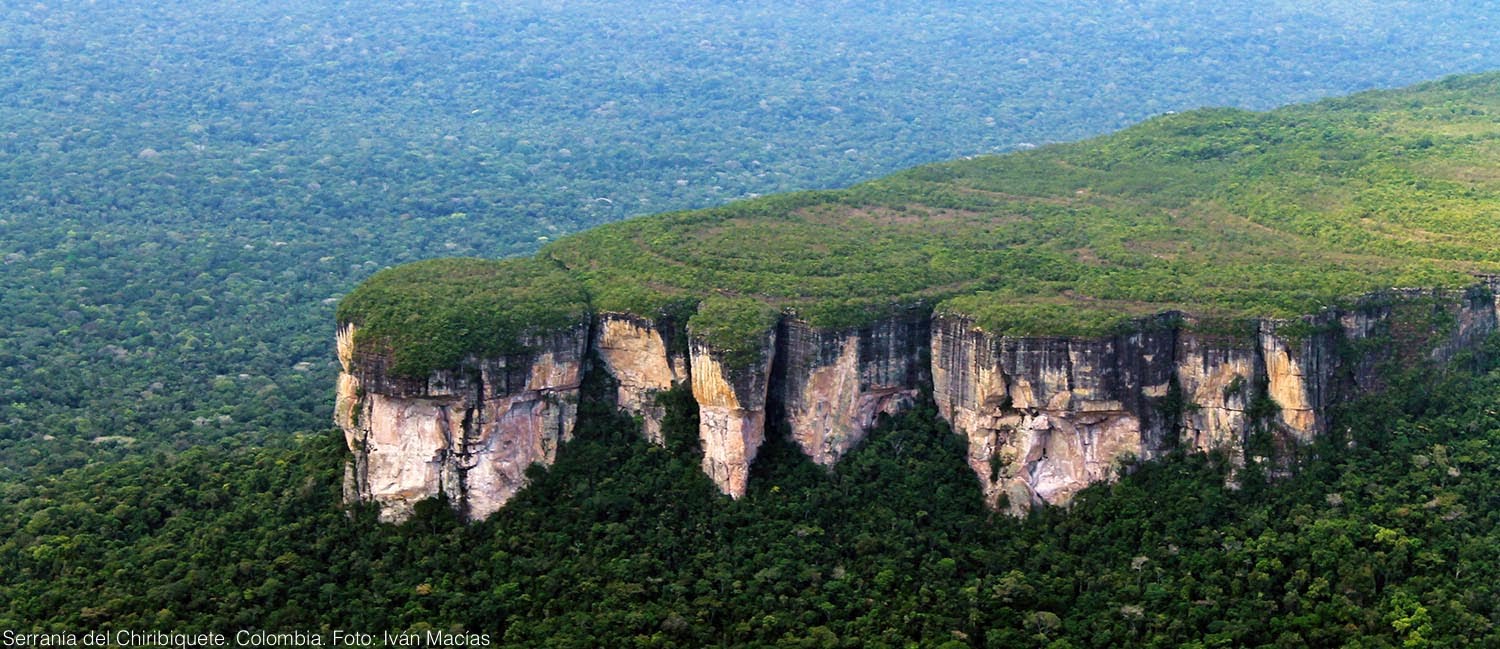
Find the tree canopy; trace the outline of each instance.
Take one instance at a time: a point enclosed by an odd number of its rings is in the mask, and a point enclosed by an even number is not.
[[[576,438],[561,447],[553,467],[531,469],[531,484],[488,521],[465,525],[444,502],[429,501],[403,526],[381,525],[370,508],[347,513],[340,504],[341,462],[350,458],[337,431],[302,436],[289,449],[194,450],[99,464],[0,490],[0,627],[17,630],[166,629],[188,632],[250,628],[322,632],[339,629],[376,633],[433,630],[490,634],[492,646],[513,647],[1162,647],[1366,647],[1491,646],[1500,641],[1500,567],[1493,558],[1500,541],[1499,462],[1500,339],[1444,368],[1415,366],[1391,377],[1391,388],[1335,411],[1330,435],[1309,447],[1297,473],[1271,481],[1252,464],[1225,487],[1229,462],[1214,456],[1174,454],[1080,492],[1069,510],[1043,509],[1018,520],[985,510],[960,437],[940,420],[930,402],[884,424],[832,469],[813,464],[778,430],[767,437],[745,498],[729,500],[700,472],[695,404],[685,387],[666,395],[665,448],[642,440],[636,422],[610,411],[604,383],[586,385]]]

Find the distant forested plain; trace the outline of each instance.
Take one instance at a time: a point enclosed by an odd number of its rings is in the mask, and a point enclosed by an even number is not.
[[[381,267],[436,256],[500,256],[530,252],[557,235],[637,214],[718,204],[755,194],[841,186],[919,163],[1029,147],[1109,131],[1158,113],[1212,104],[1257,108],[1500,65],[1500,52],[1488,47],[1499,12],[1486,3],[1161,3],[969,3],[710,2],[420,3],[166,2],[149,3],[14,3],[0,9],[0,474],[57,470],[147,450],[278,444],[329,422],[333,367],[330,336],[335,299]]]

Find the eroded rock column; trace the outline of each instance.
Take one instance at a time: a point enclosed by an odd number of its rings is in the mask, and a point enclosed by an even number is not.
[[[1325,368],[1311,362],[1322,358],[1320,340],[1294,340],[1290,342],[1277,333],[1275,324],[1264,322],[1258,335],[1258,340],[1266,374],[1266,387],[1270,398],[1278,407],[1276,418],[1282,429],[1294,442],[1309,443],[1323,428],[1321,409],[1312,388],[1320,387],[1325,378]]]
[[[743,367],[733,367],[725,364],[720,353],[698,340],[690,341],[690,371],[694,396],[699,406],[700,440],[703,452],[702,468],[723,493],[738,499],[746,493],[750,466],[765,438],[766,401],[770,370],[774,355],[775,333],[772,329],[763,336],[758,360]]]

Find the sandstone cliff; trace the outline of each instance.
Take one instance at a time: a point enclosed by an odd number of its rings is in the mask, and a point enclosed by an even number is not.
[[[1175,314],[1138,321],[1135,332],[1101,339],[1008,338],[989,335],[962,317],[939,317],[932,327],[933,394],[941,414],[969,441],[969,461],[992,508],[1004,500],[1014,514],[1039,504],[1066,504],[1081,487],[1112,478],[1119,467],[1156,456],[1178,445],[1197,452],[1220,451],[1241,466],[1252,449],[1272,472],[1283,470],[1296,448],[1325,431],[1328,408],[1341,398],[1378,387],[1380,363],[1410,361],[1413,355],[1443,359],[1496,330],[1496,306],[1490,291],[1409,291],[1370,295],[1348,310],[1333,310],[1291,321],[1262,320],[1244,333],[1210,332]],[[1258,431],[1267,434],[1269,447],[1255,447],[1250,436]]]
[[[1468,291],[1403,290],[1370,295],[1348,306],[1293,320],[1260,320],[1222,331],[1175,312],[1137,320],[1122,333],[1098,338],[995,336],[964,317],[911,310],[850,329],[819,329],[788,315],[760,336],[749,364],[731,365],[720,352],[679,325],[618,313],[600,313],[567,329],[525,339],[526,353],[477,360],[416,380],[391,377],[380,354],[356,354],[351,325],[337,332],[341,364],[335,416],[354,453],[347,479],[347,499],[379,503],[384,520],[403,520],[420,499],[443,495],[468,519],[481,519],[498,510],[525,482],[525,469],[532,463],[550,464],[572,431],[583,373],[603,370],[615,380],[615,405],[641,419],[643,436],[660,445],[663,411],[655,397],[681,382],[690,382],[698,408],[703,469],[725,495],[745,495],[751,467],[769,430],[783,430],[813,462],[830,466],[864,439],[881,413],[897,413],[928,387],[941,415],[968,441],[968,460],[986,502],[1018,514],[1040,504],[1066,505],[1082,487],[1114,478],[1121,469],[1179,447],[1196,452],[1223,452],[1236,466],[1257,461],[1273,472],[1285,470],[1298,448],[1324,432],[1329,406],[1353,394],[1380,388],[1381,365],[1450,357],[1497,329],[1497,301],[1490,279]],[[598,363],[589,368],[585,351],[592,350]]]
[[[654,443],[662,444],[661,421],[666,412],[656,401],[659,394],[688,379],[687,361],[682,354],[673,352],[673,338],[680,336],[669,323],[664,326],[653,320],[624,314],[605,313],[597,318],[593,348],[607,371],[617,382],[616,403],[622,409],[641,418],[644,435]]]
[[[1041,502],[1067,502],[1081,487],[1111,477],[1119,463],[1156,456],[1171,425],[1160,406],[1171,390],[1173,351],[1176,329],[1170,325],[1173,316],[1164,316],[1157,322],[1142,322],[1142,332],[1102,339],[1012,338],[991,336],[961,317],[941,317],[933,324],[932,351],[933,395],[942,416],[969,441],[969,463],[977,475],[987,501],[993,508],[1004,494],[1016,512]]]
[[[814,329],[798,319],[787,319],[782,323],[775,392],[790,434],[806,455],[821,465],[831,465],[861,441],[882,413],[893,414],[913,404],[920,386],[928,383],[927,346],[929,319],[924,311],[879,320],[865,327],[838,331]]]
[[[399,521],[409,516],[415,502],[443,494],[467,520],[481,520],[496,511],[526,483],[525,470],[534,462],[551,463],[560,444],[570,438],[576,418],[578,395],[589,328],[584,324],[523,341],[529,352],[495,358],[467,359],[460,368],[436,372],[423,381],[389,375],[381,356],[355,354],[352,344],[340,344],[342,364],[336,418],[355,457],[346,471],[346,499],[379,503],[382,520]],[[345,327],[339,332],[340,341],[353,337],[354,327]]]
[[[1500,166],[1500,150],[1473,136],[1490,128],[1500,75],[1481,75],[1259,113],[1211,109],[1166,115],[1108,136],[1030,151],[926,165],[843,189],[782,194],[613,223],[548,242],[536,255],[499,260],[432,259],[376,272],[338,304],[338,322],[359,327],[340,380],[337,415],[356,454],[349,473],[350,498],[380,502],[395,519],[416,499],[443,493],[470,518],[499,507],[523,483],[526,463],[549,462],[571,429],[571,404],[583,377],[614,380],[610,402],[639,419],[644,437],[663,444],[662,391],[689,384],[697,400],[704,470],[726,494],[739,497],[751,489],[750,469],[768,435],[784,436],[817,464],[832,465],[858,445],[882,413],[896,413],[927,394],[969,446],[968,461],[988,503],[1018,512],[1042,503],[1060,504],[1132,463],[1179,449],[1224,454],[1233,465],[1278,475],[1294,468],[1301,447],[1325,432],[1335,403],[1382,387],[1382,368],[1454,356],[1494,329],[1500,274],[1495,203],[1500,177],[1474,171]],[[1449,106],[1439,115],[1420,106]]]
[[[700,440],[703,452],[702,467],[723,493],[738,499],[746,493],[750,468],[765,437],[767,393],[776,337],[773,329],[764,335],[758,361],[743,367],[733,367],[725,364],[717,352],[699,340],[691,341],[690,361],[693,395],[699,406]]]

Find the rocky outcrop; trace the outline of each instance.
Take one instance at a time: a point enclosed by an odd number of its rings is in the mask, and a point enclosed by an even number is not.
[[[346,499],[378,503],[383,521],[400,521],[410,516],[415,502],[443,494],[467,520],[481,520],[497,510],[526,483],[525,470],[533,463],[551,464],[559,445],[570,437],[575,423],[588,327],[583,323],[570,329],[522,340],[526,352],[494,358],[469,358],[459,368],[436,372],[422,380],[391,376],[382,356],[355,354],[352,343],[353,326],[340,330],[342,372],[335,417],[355,455],[346,473]]]
[[[1399,291],[1390,303],[1397,314],[1403,306],[1412,312],[1405,318],[1409,332],[1397,332],[1398,344],[1392,346],[1392,351],[1421,354],[1425,351],[1428,358],[1439,361],[1445,361],[1466,350],[1472,350],[1500,326],[1500,297],[1495,293],[1500,277],[1486,276],[1484,283],[1464,291],[1443,291],[1415,290]]]
[[[643,436],[660,445],[663,410],[656,396],[687,380],[698,405],[703,470],[726,495],[742,497],[771,416],[814,463],[831,466],[860,442],[882,414],[909,407],[927,385],[941,415],[968,441],[968,460],[988,504],[1020,514],[1039,504],[1066,505],[1080,489],[1175,448],[1224,454],[1235,467],[1254,462],[1284,472],[1295,449],[1325,432],[1329,408],[1343,398],[1381,388],[1381,366],[1428,358],[1442,360],[1473,346],[1497,328],[1497,277],[1486,282],[1467,291],[1402,290],[1369,295],[1350,306],[1292,320],[1266,320],[1219,329],[1176,312],[1140,319],[1124,333],[1096,338],[994,336],[967,318],[913,310],[852,329],[820,329],[788,316],[760,336],[750,362],[727,363],[725,354],[672,324],[625,314],[600,314],[564,330],[524,339],[522,353],[467,361],[417,380],[389,374],[384,355],[356,352],[353,325],[343,325],[336,334],[341,365],[334,416],[354,453],[346,472],[346,499],[380,504],[382,520],[402,521],[420,500],[443,494],[468,519],[482,519],[498,509],[526,483],[525,468],[534,463],[550,464],[573,428],[588,349],[615,382],[614,402],[641,419]]]
[[[1495,312],[1500,315],[1500,274],[1482,274],[1477,276],[1480,281],[1478,288],[1482,300],[1482,294],[1488,292],[1493,303]]]
[[[1307,333],[1300,331],[1289,336],[1283,330],[1285,323],[1266,321],[1259,322],[1256,340],[1259,354],[1264,366],[1264,383],[1267,397],[1275,406],[1275,429],[1292,437],[1288,442],[1307,443],[1324,430],[1326,407],[1333,401],[1337,383],[1339,329],[1329,327],[1331,313],[1295,321]]]
[[[1253,459],[1283,472],[1296,449],[1326,431],[1328,408],[1341,399],[1380,387],[1380,365],[1390,362],[1410,362],[1412,356],[1443,360],[1497,330],[1497,308],[1492,290],[1478,287],[1467,291],[1395,291],[1368,296],[1351,307],[1292,320],[1262,320],[1240,333],[1215,332],[1175,313],[1138,321],[1132,333],[1097,339],[993,337],[963,317],[940,317],[933,323],[932,358],[933,395],[941,414],[969,442],[969,461],[992,508],[1004,502],[1014,514],[1040,504],[1065,504],[1084,486],[1113,477],[1119,467],[1160,454],[1178,445],[1197,452],[1221,451],[1238,467]],[[1256,447],[1250,436],[1260,430],[1269,446]]]
[[[688,379],[687,362],[681,353],[673,353],[672,339],[676,334],[671,326],[660,326],[655,321],[626,314],[605,313],[597,318],[593,348],[604,367],[616,381],[616,403],[622,409],[641,418],[643,433],[652,443],[663,444],[661,425],[666,410],[656,401],[659,394]]]
[[[770,372],[775,353],[776,332],[772,330],[764,334],[759,351],[759,360],[742,367],[727,365],[720,353],[698,339],[690,340],[690,367],[693,395],[698,404],[700,439],[703,454],[702,468],[722,492],[734,498],[742,497],[746,493],[750,468],[765,437],[766,409]]]
[[[773,391],[785,418],[790,436],[813,461],[826,466],[833,464],[864,438],[880,414],[893,414],[913,404],[920,386],[928,382],[927,343],[929,321],[924,311],[881,320],[865,327],[838,331],[813,328],[800,320],[788,319],[782,324]]]
[[[1248,412],[1252,399],[1252,388],[1257,378],[1264,375],[1263,363],[1255,348],[1232,336],[1207,334],[1199,332],[1179,332],[1173,367],[1176,384],[1176,399],[1179,406],[1180,440],[1187,449],[1198,452],[1224,452],[1241,464],[1249,425]]]
[[[1338,322],[1347,352],[1344,361],[1356,391],[1367,392],[1384,388],[1381,366],[1392,364],[1404,366],[1424,360],[1445,361],[1461,351],[1475,348],[1491,332],[1499,328],[1500,296],[1495,292],[1500,286],[1500,276],[1485,276],[1482,283],[1464,291],[1400,290],[1369,296],[1348,312],[1340,314]]]
[[[1144,323],[1141,332],[1100,339],[994,337],[962,317],[942,317],[933,323],[932,348],[933,395],[941,415],[969,442],[968,462],[978,477],[987,503],[996,508],[1004,496],[1012,511],[1021,512],[1038,503],[1065,503],[1083,486],[1111,477],[1122,462],[1159,455],[1171,430],[1170,418],[1161,413],[1163,401],[1170,395],[1175,329],[1168,325],[1175,316],[1169,315]]]

